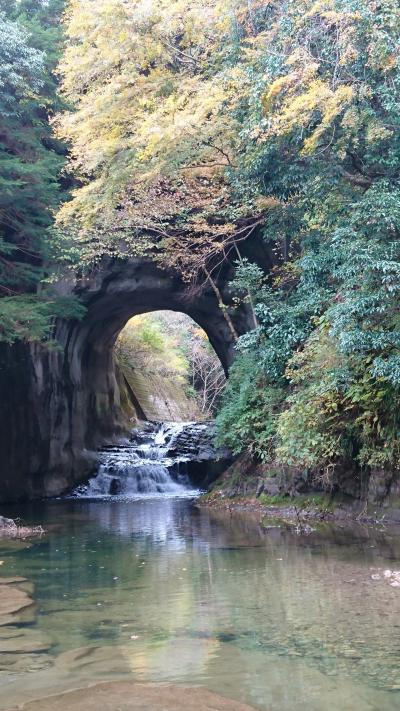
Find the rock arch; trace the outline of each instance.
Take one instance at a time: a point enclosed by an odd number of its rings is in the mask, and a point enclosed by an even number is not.
[[[86,316],[80,321],[60,321],[55,329],[60,348],[50,352],[37,345],[16,344],[12,347],[2,347],[0,357],[0,500],[56,495],[88,476],[91,469],[91,451],[107,438],[121,431],[120,396],[113,358],[113,346],[118,333],[132,316],[156,310],[167,309],[186,313],[206,332],[226,371],[233,359],[234,345],[231,332],[211,285],[205,285],[201,291],[192,294],[176,272],[161,269],[149,258],[130,258],[123,260],[104,259],[91,275],[74,283],[61,283],[56,288],[63,293],[77,292],[86,308]],[[218,286],[228,307],[233,305],[228,285],[232,275],[232,266],[226,263],[218,276]],[[238,334],[243,333],[251,327],[251,319],[246,307],[230,311]]]

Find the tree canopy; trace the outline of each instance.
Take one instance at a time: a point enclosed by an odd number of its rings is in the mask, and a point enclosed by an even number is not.
[[[186,281],[216,285],[213,274],[225,260],[236,261],[236,276],[232,285],[237,303],[246,302],[253,310],[254,330],[241,337],[219,421],[220,438],[239,452],[248,449],[263,460],[310,469],[323,477],[345,461],[356,467],[399,467],[400,328],[399,324],[400,12],[397,0],[134,0],[67,0],[63,25],[65,44],[58,70],[63,107],[53,122],[58,140],[68,143],[72,193],[57,214],[58,249],[71,244],[79,256],[79,268],[92,268],[105,253],[120,258],[149,251],[163,264],[180,271]],[[24,20],[1,16],[7,38],[2,51],[13,69],[1,85],[6,142],[4,172],[10,197],[22,181],[27,194],[7,208],[11,217],[1,245],[2,257],[20,271],[19,280],[28,280],[33,265],[15,257],[16,246],[30,249],[50,214],[41,208],[59,202],[59,156],[48,124],[54,109],[54,55],[28,36],[31,8],[40,5],[47,18],[50,5],[26,1]],[[241,244],[250,238],[269,248],[274,266],[268,271],[244,258]],[[216,290],[221,307],[233,328],[231,313]],[[24,125],[24,151],[15,149]],[[18,167],[7,173],[10,160]]]
[[[11,342],[18,338],[41,339],[50,335],[52,317],[58,313],[67,314],[75,311],[72,301],[50,299],[43,287],[39,296],[38,287],[46,271],[44,261],[49,252],[48,231],[53,222],[53,215],[66,194],[60,182],[60,176],[64,161],[64,150],[52,132],[49,119],[62,105],[56,93],[57,85],[54,73],[59,54],[61,3],[57,0],[46,3],[35,0],[23,0],[17,3],[5,2],[0,10],[0,292],[0,339]]]

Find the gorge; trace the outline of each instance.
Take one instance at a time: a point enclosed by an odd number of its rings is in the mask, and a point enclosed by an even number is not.
[[[0,0],[0,711],[398,711],[400,705],[400,0]]]

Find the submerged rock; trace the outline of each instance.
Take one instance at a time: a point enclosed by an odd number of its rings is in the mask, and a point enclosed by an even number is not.
[[[24,628],[8,626],[0,628],[0,655],[7,654],[32,654],[49,650],[51,646],[51,641],[45,638],[42,633],[36,631],[28,627]],[[0,660],[1,665],[2,660]]]
[[[17,708],[21,711],[96,711],[100,709],[104,711],[114,711],[119,708],[128,711],[256,711],[251,707],[245,704],[228,699],[202,688],[167,685],[148,685],[131,682],[106,682],[84,689],[76,690],[33,701],[8,710],[13,711]]]
[[[15,586],[15,579],[6,579],[5,584],[0,578],[0,626],[7,624],[13,619],[15,615],[33,604],[33,600],[27,592]],[[22,578],[20,582],[24,582]]]

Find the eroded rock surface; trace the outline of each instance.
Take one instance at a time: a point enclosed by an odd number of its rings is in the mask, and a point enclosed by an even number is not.
[[[31,582],[19,576],[0,577],[0,672],[12,673],[30,671],[42,669],[48,665],[48,659],[45,653],[51,648],[51,641],[40,631],[29,625],[35,618],[35,605],[33,597],[33,586]]]
[[[5,616],[8,620],[10,615],[14,615],[25,608],[33,604],[33,600],[28,594],[28,593],[10,584],[0,584],[0,625],[2,625],[2,620]]]
[[[196,459],[200,461],[216,459],[231,459],[231,454],[227,449],[217,448],[215,444],[215,425],[212,423],[189,423],[173,436],[169,444],[167,455],[187,457],[191,459]]]
[[[128,427],[121,408],[121,394],[114,362],[113,347],[119,332],[131,317],[151,311],[166,309],[187,313],[206,332],[226,371],[232,361],[234,349],[232,336],[212,288],[206,284],[200,295],[189,296],[187,286],[176,273],[160,269],[151,259],[131,258],[124,260],[104,259],[93,274],[88,278],[57,285],[56,289],[63,294],[75,293],[87,309],[83,320],[58,321],[56,332],[59,349],[49,350],[38,344],[17,343],[12,346],[0,345],[0,501],[12,501],[58,495],[87,480],[96,467],[90,455],[108,439],[126,432]],[[234,270],[227,264],[219,274],[219,287],[225,303],[233,306],[229,285]],[[247,308],[243,306],[231,310],[237,333],[244,333],[252,323]]]
[[[205,423],[189,423],[174,435],[168,445],[167,456],[179,458],[183,460],[186,473],[193,484],[201,488],[206,488],[232,464],[232,455],[230,451],[224,448],[218,448],[215,443],[215,425],[211,422]]]

